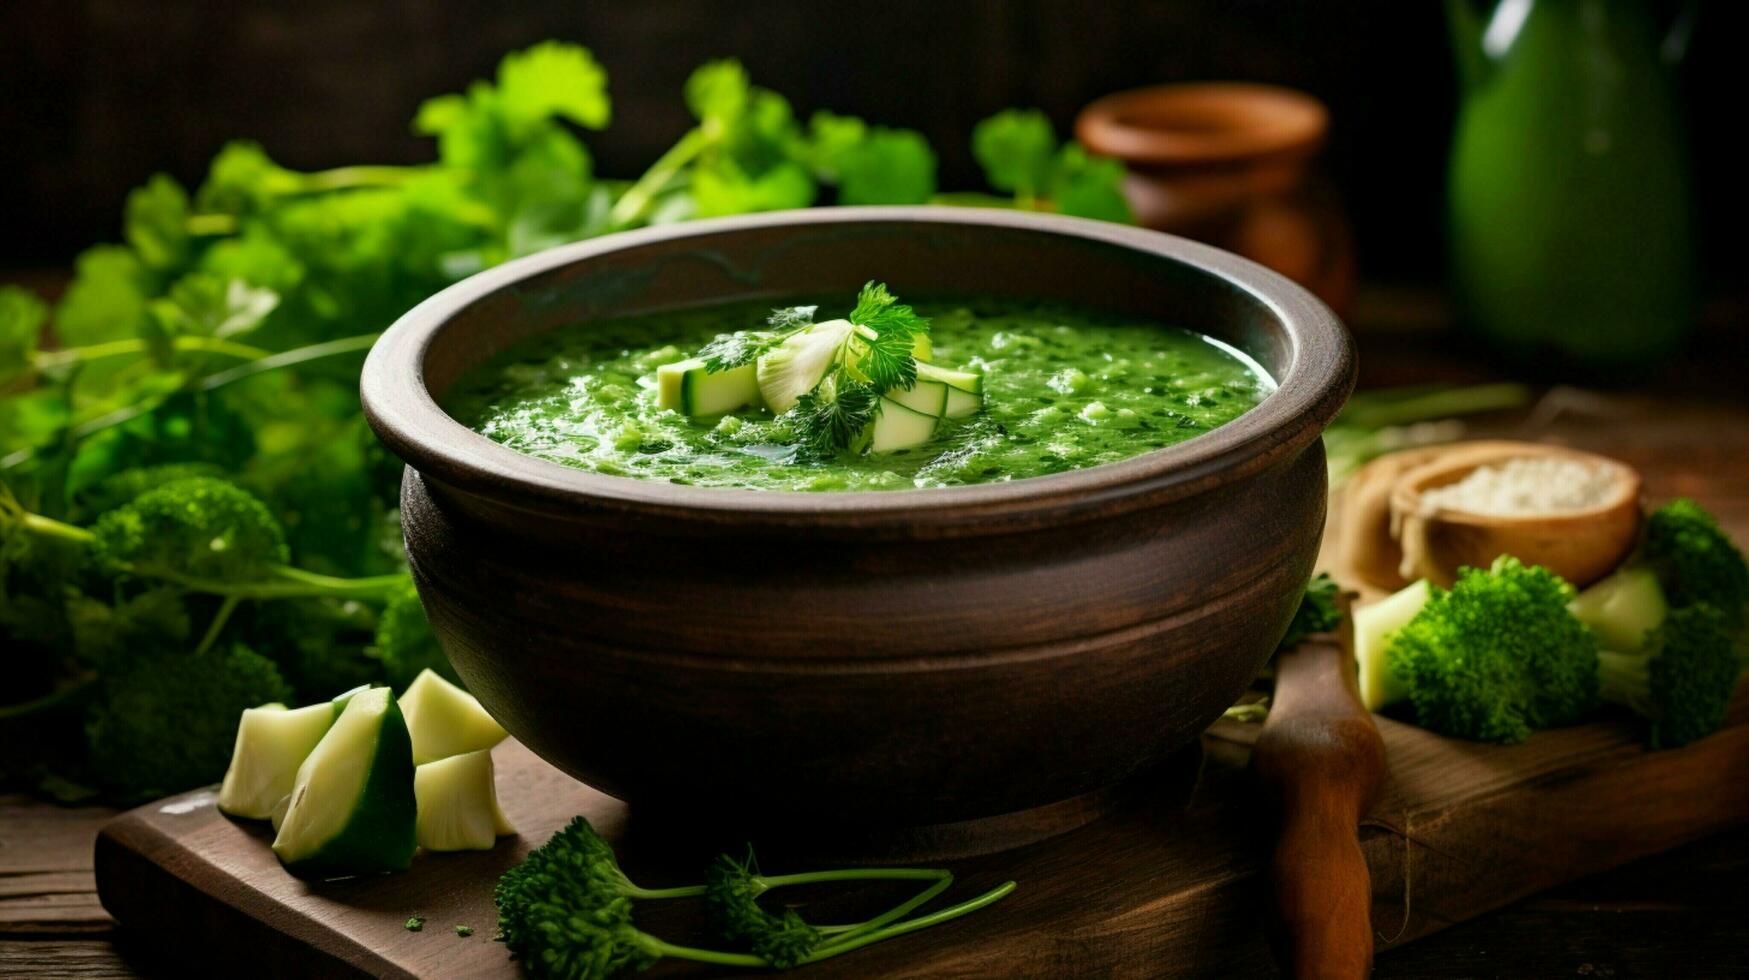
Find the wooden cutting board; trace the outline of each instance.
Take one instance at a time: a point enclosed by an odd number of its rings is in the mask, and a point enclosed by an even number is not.
[[[231,821],[215,810],[210,790],[184,794],[123,814],[104,828],[96,844],[96,874],[103,904],[133,936],[184,965],[263,976],[512,977],[517,969],[494,934],[491,890],[497,875],[579,812],[615,841],[633,878],[653,886],[685,881],[661,856],[671,843],[639,836],[623,805],[559,773],[513,742],[496,750],[503,808],[523,833],[488,852],[420,856],[404,875],[313,885],[285,875],[270,852],[265,827]],[[1555,884],[1672,847],[1749,819],[1749,690],[1743,687],[1728,729],[1684,749],[1649,754],[1623,719],[1538,734],[1524,745],[1497,748],[1447,740],[1390,719],[1379,719],[1392,767],[1385,794],[1361,831],[1374,885],[1374,926],[1384,950]],[[1029,977],[1231,974],[1267,969],[1260,873],[1270,840],[1243,768],[1256,727],[1223,721],[1205,737],[1202,776],[1191,799],[1139,800],[1074,833],[1008,853],[948,863],[960,877],[948,898],[964,898],[1009,878],[1020,886],[1005,902],[973,916],[806,969],[804,976]],[[681,902],[640,917],[640,925],[665,937],[703,939],[696,903]],[[707,800],[693,817],[705,829],[714,818]],[[403,928],[414,913],[428,919],[421,933]],[[470,938],[454,934],[457,923],[475,928]]]

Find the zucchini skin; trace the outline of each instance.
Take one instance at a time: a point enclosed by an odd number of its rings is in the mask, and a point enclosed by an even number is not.
[[[354,812],[340,831],[306,857],[284,864],[288,871],[301,878],[320,879],[405,870],[410,866],[416,847],[416,804],[410,732],[398,704],[392,697],[380,723],[375,752]]]

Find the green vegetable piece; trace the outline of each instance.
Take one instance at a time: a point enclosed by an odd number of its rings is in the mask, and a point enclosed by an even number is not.
[[[1463,569],[1451,591],[1435,590],[1422,610],[1391,639],[1385,656],[1394,675],[1407,688],[1420,725],[1445,734],[1480,741],[1519,742],[1534,730],[1572,723],[1597,705],[1597,638],[1566,609],[1574,591],[1566,582],[1544,568],[1525,565],[1505,555],[1489,570]]]
[[[326,878],[406,870],[416,847],[417,816],[411,742],[400,710],[389,688],[374,688],[352,695],[338,718],[299,769],[272,849],[289,871],[303,877]]]
[[[223,776],[234,745],[237,720],[246,707],[289,699],[290,691],[273,663],[241,646],[216,648],[203,653],[144,655],[106,667],[97,698],[87,711],[86,732],[90,760],[98,776],[111,791],[127,799],[165,795],[213,782]]]
[[[1643,553],[1644,561],[1655,570],[1672,607],[1708,603],[1722,616],[1728,629],[1742,627],[1749,602],[1749,565],[1743,553],[1720,528],[1715,518],[1691,499],[1676,499],[1653,512],[1648,518]]]
[[[869,451],[876,454],[885,454],[916,448],[925,444],[933,437],[938,421],[938,415],[916,411],[890,398],[882,397],[869,432]]]
[[[336,720],[341,708],[332,703],[321,703],[289,711],[280,703],[243,710],[230,765],[225,774],[218,797],[217,808],[230,815],[250,819],[269,819],[280,801],[291,793],[299,768]]]
[[[1052,125],[1043,112],[1035,109],[1007,109],[980,122],[974,128],[972,136],[973,153],[985,172],[986,178],[991,186],[1025,199],[1041,196],[1046,193],[1050,180],[1057,141]]]
[[[47,307],[33,292],[16,286],[0,286],[0,387],[32,370],[33,360],[47,315]]]
[[[886,398],[916,412],[939,418],[946,416],[949,387],[941,382],[923,380],[920,378],[912,387],[903,389],[893,389],[887,393]]]
[[[1376,711],[1408,698],[1409,690],[1390,668],[1387,655],[1394,634],[1418,615],[1433,595],[1429,581],[1420,580],[1389,596],[1354,611],[1354,650],[1358,671],[1358,687],[1363,705],[1369,710]]]
[[[961,371],[943,368],[929,364],[918,364],[917,369],[917,376],[923,380],[939,382],[964,393],[975,395],[981,395],[983,388],[983,376],[975,372]]]
[[[409,917],[404,924],[404,927],[407,931],[416,932],[422,931],[426,919],[416,914]]]
[[[269,566],[287,561],[287,549],[281,528],[266,507],[251,494],[223,480],[195,477],[164,484],[101,516],[93,528],[92,552],[100,567],[130,570],[154,576],[226,581],[247,581],[266,577]]]
[[[852,322],[841,319],[809,325],[757,360],[756,376],[759,391],[766,406],[774,413],[781,414],[795,408],[803,396],[817,388],[842,355],[841,350],[853,330]]]
[[[175,180],[164,174],[155,174],[145,185],[131,192],[126,200],[124,226],[125,236],[143,263],[150,268],[162,270],[175,269],[186,261],[189,249],[189,235],[188,230],[189,202],[187,194]]]
[[[1641,650],[1633,653],[1602,652],[1598,657],[1603,700],[1631,708],[1648,721],[1648,744],[1654,749],[1684,746],[1718,730],[1725,720],[1742,668],[1722,614],[1706,604],[1673,609],[1661,624],[1649,633]]]
[[[1340,588],[1327,573],[1320,573],[1309,582],[1286,632],[1278,645],[1278,650],[1286,650],[1297,646],[1312,634],[1333,632],[1341,625],[1342,613],[1338,603]]]
[[[762,399],[754,365],[749,363],[716,371],[711,370],[703,358],[695,358],[660,366],[657,370],[658,405],[694,417],[719,415],[745,407],[760,404]]]
[[[416,768],[414,784],[417,807],[417,841],[419,846],[429,851],[486,850],[494,846],[497,837],[515,833],[515,829],[500,810],[496,794],[493,762],[489,750],[480,750],[421,764]]]
[[[474,929],[467,925],[459,924],[454,926],[454,930],[457,936],[464,937],[468,937],[474,935]]]
[[[414,763],[421,764],[462,754],[491,749],[507,737],[507,733],[483,708],[474,696],[430,670],[426,670],[406,689],[399,702],[410,736]]]
[[[391,685],[411,685],[422,673],[433,672],[446,679],[455,679],[454,671],[429,621],[412,578],[404,578],[391,591],[379,619],[371,655],[382,664],[384,675]]]
[[[1579,593],[1569,606],[1575,616],[1597,634],[1600,646],[1605,650],[1636,652],[1644,645],[1648,634],[1663,622],[1670,608],[1653,570],[1642,566],[1622,568]]]
[[[790,969],[802,963],[826,939],[821,932],[804,921],[794,909],[786,909],[780,914],[774,914],[759,906],[757,899],[767,886],[757,877],[750,854],[745,861],[721,854],[708,869],[706,877],[706,897],[715,931],[726,940],[743,944],[753,953],[779,969]]]
[[[836,161],[839,205],[889,205],[927,203],[936,191],[936,156],[923,135],[913,130],[875,127],[853,148],[840,153]]]

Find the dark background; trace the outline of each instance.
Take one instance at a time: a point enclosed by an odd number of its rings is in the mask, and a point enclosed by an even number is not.
[[[821,107],[923,130],[939,154],[944,190],[981,187],[968,138],[977,119],[1012,104],[1041,106],[1065,132],[1079,107],[1106,92],[1160,81],[1231,78],[1275,81],[1312,91],[1332,105],[1335,126],[1325,165],[1341,186],[1356,225],[1363,274],[1373,279],[1427,281],[1439,278],[1443,165],[1456,95],[1440,6],[1435,0],[1106,0],[1102,2],[899,0],[883,3],[532,0],[439,2],[110,0],[0,0],[0,259],[6,267],[62,266],[85,244],[116,237],[124,193],[157,169],[196,184],[213,152],[230,137],[256,138],[279,161],[298,168],[429,160],[434,148],[408,128],[419,101],[491,74],[502,53],[550,37],[586,43],[607,67],[616,116],[610,130],[586,137],[602,173],[633,177],[690,125],[679,94],[688,71],[710,57],[739,56],[758,82],[789,97],[801,116]],[[1749,189],[1729,148],[1739,137],[1745,83],[1733,57],[1744,36],[1741,4],[1716,2],[1704,9],[1684,77],[1708,270],[1714,289],[1740,290],[1745,252],[1739,228],[1749,209]],[[1593,0],[1603,5],[1644,2],[1670,11],[1667,0]]]

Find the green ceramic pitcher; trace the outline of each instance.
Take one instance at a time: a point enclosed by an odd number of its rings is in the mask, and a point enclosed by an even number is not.
[[[1634,373],[1654,365],[1679,347],[1693,317],[1697,277],[1689,170],[1674,71],[1689,33],[1694,8],[1687,8],[1667,37],[1648,0],[1502,0],[1485,19],[1470,0],[1445,0],[1463,93],[1450,160],[1448,208],[1450,258],[1455,298],[1461,320],[1503,352],[1565,376]]]

